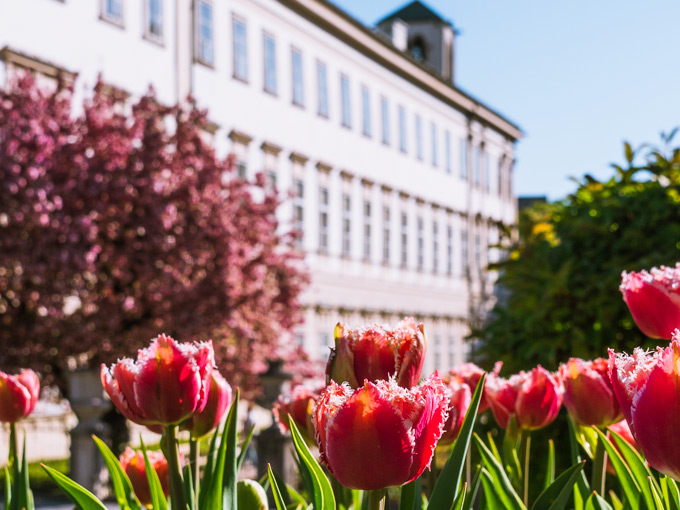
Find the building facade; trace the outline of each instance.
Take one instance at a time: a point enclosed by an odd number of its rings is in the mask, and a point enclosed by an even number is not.
[[[515,224],[517,200],[512,188],[515,142],[522,137],[518,126],[453,85],[455,28],[417,1],[381,21],[376,29],[368,28],[324,0],[13,0],[0,0],[0,83],[18,68],[30,69],[45,78],[78,76],[75,102],[93,86],[100,72],[106,83],[139,97],[152,83],[159,100],[172,105],[192,94],[210,113],[212,141],[220,154],[236,153],[239,175],[249,178],[264,171],[272,185],[293,195],[279,210],[282,227],[301,229],[300,246],[313,279],[303,298],[306,321],[292,340],[302,343],[312,357],[326,358],[336,323],[394,323],[409,314],[426,323],[429,344],[425,371],[444,370],[465,360],[469,315],[481,313],[491,304],[494,275],[484,269],[500,255],[494,247],[500,226]]]

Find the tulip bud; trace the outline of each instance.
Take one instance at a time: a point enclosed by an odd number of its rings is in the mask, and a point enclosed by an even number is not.
[[[237,484],[237,508],[240,510],[269,510],[267,495],[263,487],[257,482],[253,480],[240,480]]]
[[[393,329],[378,325],[366,328],[350,329],[343,324],[337,324],[335,331],[335,348],[331,352],[326,371],[328,378],[339,384],[345,382],[355,389],[361,386],[365,380],[375,382],[393,377],[400,386],[410,388],[416,385],[420,377],[424,360],[426,339],[423,324],[416,325],[414,318],[406,318]]]
[[[495,419],[499,426],[505,429],[512,414],[516,416],[518,426],[523,429],[532,430],[542,428],[550,424],[557,416],[562,403],[563,391],[559,379],[539,365],[529,372],[521,372],[512,376],[508,379],[501,378],[491,373],[486,386],[490,406]]]
[[[673,268],[662,266],[658,268],[653,268],[648,272],[644,270],[640,272],[622,273],[622,282],[620,289],[634,319],[637,325],[644,334],[652,338],[670,339],[672,334],[676,328],[680,328],[680,262]]]
[[[29,369],[24,369],[17,375],[10,375],[0,371],[0,422],[9,423],[13,423],[29,415],[34,409],[39,397],[40,389],[40,383],[38,377],[35,372]]]
[[[282,433],[286,433],[290,429],[289,420],[293,420],[301,433],[309,443],[314,443],[315,432],[313,422],[313,411],[323,388],[314,391],[303,385],[298,385],[293,388],[290,396],[280,396],[274,406],[273,411]]]
[[[207,403],[204,409],[200,412],[194,414],[186,421],[182,423],[181,429],[189,431],[194,439],[200,438],[206,435],[219,426],[220,423],[228,408],[232,398],[232,388],[217,370],[213,370],[211,376]]]
[[[447,420],[444,426],[444,432],[438,444],[444,445],[452,443],[458,436],[463,422],[471,402],[472,391],[468,385],[461,378],[449,375],[443,379],[449,399],[448,416]]]
[[[128,446],[120,458],[120,465],[129,478],[138,501],[149,508],[152,502],[148,480],[146,475],[144,458],[142,450],[134,451]],[[158,451],[147,451],[147,455],[152,466],[155,470],[160,480],[163,491],[167,497],[169,493],[169,487],[168,464],[162,452]]]
[[[591,361],[586,361],[576,358],[571,358],[568,362],[560,367],[560,373],[564,386],[564,403],[567,410],[575,422],[582,425],[604,427],[621,420],[623,416],[614,394],[608,372],[609,366],[608,361],[602,358]]]
[[[680,481],[680,442],[676,441],[680,433],[680,401],[678,394],[680,371],[680,332],[676,331],[669,346],[664,349],[658,347],[656,352],[648,352],[636,347],[632,355],[609,350],[609,371],[614,391],[633,436],[640,446],[648,463],[662,473]]]
[[[214,354],[211,342],[189,343],[178,343],[170,337],[160,334],[148,348],[138,350],[137,360],[126,358],[119,361],[109,368],[102,364],[101,373],[102,383],[107,393],[120,412],[133,422],[143,425],[176,425],[189,418],[192,414],[202,411],[207,403],[211,375],[214,363]]]
[[[321,459],[341,484],[351,489],[376,490],[391,486],[400,486],[416,479],[429,466],[448,414],[448,400],[444,385],[439,377],[435,374],[416,387],[408,389],[398,385],[394,379],[371,382],[366,380],[361,388],[353,391],[347,384],[339,385],[332,381],[324,391],[315,410],[315,423]]]

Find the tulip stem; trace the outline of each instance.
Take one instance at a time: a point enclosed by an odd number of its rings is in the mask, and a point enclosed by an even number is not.
[[[523,498],[524,504],[528,506],[529,492],[529,479],[530,457],[530,452],[531,440],[530,431],[527,430],[522,433],[521,449],[522,448],[521,453],[523,457]]]
[[[179,456],[178,439],[178,425],[167,425],[165,435],[168,465],[170,497],[173,509],[179,510],[183,510],[187,509],[187,505],[185,496]]]
[[[194,488],[195,499],[194,504],[194,508],[198,509],[199,471],[199,462],[200,440],[192,437],[190,439],[190,471],[192,479],[192,484]]]
[[[599,494],[604,497],[606,474],[607,456],[605,448],[601,440],[598,440],[595,450],[595,457],[593,463],[593,468],[591,480],[591,487]]]
[[[16,422],[10,422],[10,440],[9,445],[8,468],[9,472],[10,472],[16,481],[18,475],[19,459],[18,440],[16,428]]]
[[[379,489],[377,490],[372,490],[368,491],[367,510],[385,510],[386,489]]]

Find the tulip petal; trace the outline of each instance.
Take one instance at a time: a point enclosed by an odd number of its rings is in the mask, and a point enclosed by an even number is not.
[[[662,266],[649,271],[623,273],[621,288],[624,300],[628,306],[637,325],[644,334],[652,338],[661,338],[670,339],[674,330],[680,327],[680,296],[678,292],[680,288],[680,266],[673,268]]]
[[[518,423],[521,428],[532,430],[547,426],[556,418],[562,403],[562,392],[554,377],[540,366],[532,370],[531,375],[523,384],[516,403],[516,408]]]
[[[448,415],[447,409],[449,400],[443,385],[437,376],[432,376],[418,388],[424,396],[425,402],[420,418],[414,428],[414,439],[413,458],[411,468],[411,477],[408,482],[412,481],[418,477],[426,467],[429,467],[439,440],[442,435]]]
[[[10,376],[0,371],[0,422],[13,423],[29,414],[35,404],[32,402],[30,390],[25,385],[21,384],[16,376]]]

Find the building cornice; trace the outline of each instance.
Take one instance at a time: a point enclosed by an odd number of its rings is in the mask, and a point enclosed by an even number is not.
[[[261,149],[266,153],[272,154],[274,156],[278,156],[278,155],[282,150],[283,149],[279,146],[271,142],[265,141],[261,144]]]
[[[62,67],[16,50],[8,46],[4,46],[0,51],[0,59],[7,64],[12,64],[25,69],[56,79],[65,79],[68,85],[72,84],[77,76],[77,73],[67,70]]]
[[[465,114],[471,120],[475,120],[498,131],[511,140],[515,141],[523,138],[523,133],[519,127],[501,115],[474,98],[420,65],[406,53],[401,51],[343,11],[326,0],[278,0],[284,5],[376,62]]]
[[[228,136],[233,142],[239,143],[248,146],[253,139],[253,137],[241,131],[236,130],[232,129]]]

